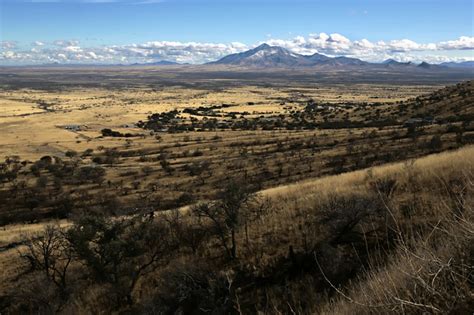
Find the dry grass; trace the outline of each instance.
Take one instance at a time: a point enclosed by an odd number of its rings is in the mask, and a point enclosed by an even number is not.
[[[288,110],[301,109],[305,101],[312,99],[327,102],[359,102],[384,101],[393,102],[433,91],[439,86],[399,86],[367,85],[335,86],[322,86],[316,89],[267,88],[250,86],[227,89],[225,91],[171,87],[159,90],[142,88],[128,89],[117,91],[96,88],[67,90],[56,92],[23,89],[10,91],[4,90],[0,92],[0,129],[7,131],[0,140],[0,156],[17,155],[29,159],[36,159],[44,155],[60,155],[67,150],[82,151],[100,146],[110,147],[122,145],[121,141],[114,139],[96,139],[102,128],[112,128],[118,130],[125,124],[132,124],[145,119],[148,114],[192,107],[230,104],[234,106],[224,110],[238,112],[249,111],[254,116],[271,112],[276,113],[283,113]],[[68,124],[85,125],[89,128],[77,133],[68,131],[59,127]],[[47,112],[37,106],[40,101],[44,101],[52,112]],[[125,131],[134,133],[141,131],[133,128],[126,128]],[[247,102],[252,102],[256,105],[248,106]],[[285,105],[281,105],[282,100],[287,100]],[[145,140],[144,147],[150,145]]]
[[[191,268],[210,283],[223,277],[229,299],[248,313],[352,313],[402,313],[464,311],[453,299],[465,304],[472,292],[472,247],[472,220],[474,161],[474,146],[469,146],[454,151],[417,158],[433,150],[426,147],[433,135],[444,135],[440,151],[462,146],[454,140],[456,135],[444,125],[431,125],[415,140],[407,137],[404,127],[303,130],[192,132],[181,134],[161,134],[161,140],[150,134],[132,140],[98,137],[102,128],[111,128],[123,132],[145,132],[135,128],[126,128],[121,125],[143,119],[150,113],[190,107],[231,104],[225,111],[252,111],[253,116],[275,112],[288,114],[293,110],[301,110],[309,98],[331,102],[394,101],[431,91],[433,87],[358,86],[328,86],[317,88],[237,87],[226,90],[189,89],[173,87],[162,90],[144,88],[116,91],[97,89],[66,90],[61,93],[32,90],[2,91],[1,96],[14,110],[6,106],[7,117],[0,117],[0,127],[7,131],[0,141],[0,155],[20,154],[21,158],[34,159],[44,155],[62,156],[67,164],[91,165],[93,157],[103,157],[105,151],[97,147],[117,148],[122,156],[113,164],[102,164],[107,172],[104,184],[65,182],[61,191],[74,197],[75,207],[88,210],[102,197],[119,195],[120,206],[150,205],[153,210],[169,209],[162,201],[174,201],[181,194],[192,192],[195,198],[187,204],[213,199],[228,177],[243,177],[253,184],[259,178],[265,180],[263,187],[273,187],[259,192],[271,211],[237,230],[237,260],[229,262],[225,258],[217,240],[211,235],[195,253],[186,248],[178,250],[168,266],[149,275],[140,281],[134,297],[140,308],[156,302],[155,297],[183,289],[179,276]],[[41,286],[41,278],[17,278],[23,269],[16,251],[27,237],[37,236],[48,222],[38,222],[29,225],[17,224],[6,226],[0,232],[1,295],[18,291],[21,286],[35,289]],[[81,280],[76,286],[66,312],[87,312],[112,307],[107,299],[109,287]],[[189,172],[189,165],[202,161],[210,162],[210,170],[204,179]],[[29,169],[32,163],[26,163],[16,182],[23,180],[32,187],[38,182]],[[39,192],[53,200],[53,174],[43,169],[41,175],[49,178],[47,186]],[[95,150],[92,156],[65,159],[64,152],[71,149],[81,152],[91,148]],[[46,101],[53,112],[24,111],[41,100]],[[184,224],[197,224],[192,212],[180,209]],[[174,174],[167,174],[158,157],[165,152]],[[63,129],[64,124],[78,124],[88,126],[84,131],[73,132]],[[328,164],[341,157],[347,159],[344,168],[338,170]],[[1,187],[4,198],[11,197],[8,184]],[[418,158],[379,166],[386,161]],[[53,206],[47,206],[44,212],[54,215]],[[28,196],[19,189],[17,201]],[[348,172],[368,165],[378,165],[368,169]],[[434,302],[433,296],[443,296],[443,302]],[[437,246],[435,241],[446,240],[446,246]],[[466,101],[454,93],[456,100],[466,105]],[[151,168],[150,174],[144,174],[143,165]],[[61,226],[69,226],[71,221],[62,219]],[[356,113],[349,111],[352,118],[362,119]],[[473,109],[464,105],[465,113],[470,114]],[[153,184],[156,194],[148,195]],[[166,283],[169,276],[178,282]],[[327,176],[343,170],[345,174]],[[388,113],[392,104],[383,106]],[[469,261],[458,264],[460,257]],[[27,209],[18,202],[20,211]],[[445,106],[443,115],[451,111]],[[74,277],[83,278],[79,272]]]
[[[272,234],[271,241],[255,247],[268,248],[270,243],[275,244],[260,257],[266,257],[266,264],[270,264],[277,257],[285,256],[290,245],[298,252],[306,252],[308,247],[324,240],[324,227],[311,231],[311,224],[307,227],[309,221],[314,221],[317,216],[315,211],[320,211],[329,198],[356,195],[359,199],[372,193],[369,183],[386,179],[396,179],[397,188],[387,205],[396,223],[392,226],[398,233],[395,250],[388,255],[388,264],[378,252],[365,252],[369,257],[369,263],[352,284],[336,290],[341,290],[326,307],[321,308],[321,302],[311,302],[307,300],[312,296],[321,298],[317,285],[304,278],[290,284],[292,307],[302,313],[347,314],[420,314],[424,313],[453,314],[468,314],[473,305],[472,275],[473,271],[472,241],[474,237],[473,220],[473,205],[474,147],[469,147],[457,151],[438,154],[402,163],[397,163],[290,185],[267,190],[262,193],[271,197],[272,203],[279,209],[263,222],[265,234]],[[332,251],[316,251],[320,256],[323,272],[330,274],[339,268],[340,258],[326,256]],[[270,299],[278,313],[287,313],[288,305],[282,304],[278,291],[273,290],[274,297]],[[412,207],[410,217],[403,215],[404,204]],[[457,214],[456,206],[462,199],[463,213]],[[263,234],[261,228],[256,227],[257,231],[254,236]],[[327,279],[323,283],[337,287]],[[359,228],[367,227],[362,223]],[[462,186],[456,187],[461,182]]]
[[[474,306],[473,273],[474,262],[473,257],[474,227],[472,203],[461,216],[453,217],[450,209],[440,204],[440,213],[437,224],[433,226],[431,231],[415,240],[403,240],[398,248],[390,258],[390,262],[382,268],[376,268],[359,276],[358,281],[338,293],[334,299],[323,308],[320,314],[470,314]]]
[[[470,146],[454,151],[433,155],[418,159],[299,183],[262,191],[261,195],[269,198],[271,212],[249,225],[249,240],[241,230],[238,234],[238,248],[239,266],[223,262],[219,257],[220,250],[212,240],[194,256],[187,251],[181,252],[167,268],[143,279],[136,293],[136,300],[148,305],[156,294],[161,294],[163,288],[152,285],[161,282],[165,274],[178,275],[190,268],[206,264],[215,271],[225,272],[227,279],[241,286],[235,293],[242,308],[248,312],[263,311],[274,314],[293,312],[305,314],[319,312],[334,314],[400,313],[413,314],[425,312],[442,312],[450,307],[461,312],[469,299],[469,277],[472,258],[467,250],[472,242],[472,183],[474,171],[474,147]],[[334,201],[348,200],[349,208],[367,200],[369,207],[379,206],[384,199],[393,219],[388,226],[371,214],[353,227],[354,231],[366,231],[370,225],[378,224],[398,231],[393,244],[382,251],[376,250],[378,244],[384,248],[386,232],[380,231],[378,242],[366,233],[367,249],[360,249],[356,239],[349,243],[333,244],[330,226],[322,223],[325,216],[331,215],[331,209],[344,210],[330,207]],[[95,292],[88,298],[75,295],[73,305],[69,305],[67,310],[87,310],[101,308],[107,292],[105,287],[93,285],[90,292]],[[457,192],[445,183],[462,184],[465,190],[459,197],[463,199],[463,216],[454,220],[456,202],[452,194]],[[396,188],[389,198],[378,195],[373,183],[380,183],[388,179],[396,179]],[[336,281],[338,275],[347,273],[347,266],[358,265],[357,259],[367,261],[356,268],[358,276]],[[19,266],[15,261],[14,250],[7,250],[0,255],[3,266]],[[243,284],[232,278],[243,271],[231,271],[245,269],[249,281]],[[12,281],[21,270],[8,268],[9,275],[3,274],[5,280]],[[2,236],[6,239],[15,239],[15,230],[20,228],[10,227]],[[407,201],[412,208],[408,218],[402,210]],[[328,280],[347,298],[341,297],[332,290]],[[287,254],[290,245],[296,258],[293,262]],[[321,277],[314,254],[318,257],[319,266],[327,279]],[[3,290],[15,290],[11,281]],[[175,264],[184,266],[184,271],[175,270]],[[445,243],[436,245],[441,238]],[[460,257],[466,260],[459,264]]]

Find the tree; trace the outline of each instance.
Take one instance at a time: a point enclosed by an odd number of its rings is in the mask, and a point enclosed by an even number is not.
[[[80,260],[87,266],[93,279],[98,282],[111,284],[117,306],[123,305],[124,300],[130,305],[134,303],[132,296],[137,283],[142,276],[155,270],[173,250],[176,245],[171,240],[169,227],[162,221],[157,222],[139,217],[129,219],[115,220],[98,217],[84,217],[68,231],[68,238]]]
[[[197,218],[191,215],[184,216],[177,210],[171,213],[165,217],[169,224],[180,246],[186,247],[190,249],[194,255],[197,253],[203,242],[209,234],[205,227],[202,226]]]
[[[21,254],[21,257],[29,262],[32,270],[39,270],[44,273],[45,278],[52,282],[59,290],[61,299],[65,300],[69,294],[67,290],[67,278],[69,268],[73,259],[73,253],[65,237],[64,232],[58,225],[47,225],[44,229],[43,233],[39,236],[31,239],[26,243],[27,249],[26,253]]]
[[[75,151],[73,150],[69,150],[65,152],[65,156],[71,158],[75,157],[79,154]]]
[[[22,166],[20,162],[20,158],[17,156],[7,156],[4,163],[0,163],[0,183],[13,181],[13,180],[17,178],[18,173]]]
[[[169,175],[173,173],[174,171],[174,170],[171,166],[169,162],[167,161],[165,157],[162,157],[160,161],[160,164],[164,171]]]
[[[82,167],[77,170],[75,175],[77,179],[83,182],[88,181],[90,181],[96,183],[100,185],[103,182],[104,178],[106,172],[104,168],[97,166],[85,166],[83,167]]]
[[[201,184],[205,184],[205,173],[210,174],[210,162],[206,161],[200,161],[198,162],[194,162],[190,164],[185,164],[185,168],[189,173],[190,176],[196,176],[198,177]]]
[[[439,134],[435,134],[431,139],[429,143],[429,148],[433,151],[437,151],[442,148],[442,142],[441,138]]]
[[[205,218],[210,224],[214,233],[218,238],[227,255],[231,259],[237,258],[237,235],[238,231],[241,226],[246,226],[247,222],[256,217],[255,208],[251,205],[255,199],[255,195],[251,193],[250,189],[246,186],[232,180],[220,193],[217,201],[213,202],[198,204],[192,208],[193,213],[199,218]]]

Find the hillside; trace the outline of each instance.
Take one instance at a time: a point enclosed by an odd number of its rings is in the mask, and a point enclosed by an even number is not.
[[[424,95],[404,102],[393,108],[390,111],[389,117],[398,117],[398,119],[431,117],[436,120],[445,121],[472,121],[474,118],[474,81],[469,81],[446,87],[428,95]]]
[[[226,314],[251,313],[350,314],[356,305],[359,314],[373,313],[416,314],[418,310],[462,314],[471,306],[469,275],[471,241],[474,128],[472,124],[472,81],[442,88],[438,86],[350,85],[299,87],[238,86],[228,90],[215,83],[213,89],[169,87],[162,90],[144,87],[112,90],[108,88],[14,89],[2,91],[5,118],[1,122],[8,130],[1,139],[7,156],[0,164],[0,267],[5,271],[0,278],[0,313],[91,313]],[[394,283],[389,288],[380,284],[387,281]],[[435,246],[442,240],[446,247]]]
[[[472,107],[472,81],[400,102],[368,97],[356,102],[350,94],[346,100],[341,99],[340,90],[334,91],[331,102],[318,102],[303,92],[246,89],[221,92],[212,96],[189,90],[176,109],[178,101],[174,98],[166,111],[152,113],[157,97],[153,92],[116,94],[115,105],[96,106],[96,98],[105,98],[107,91],[92,97],[89,93],[61,93],[65,99],[62,103],[47,93],[21,94],[11,99],[23,100],[9,118],[14,124],[12,132],[4,137],[5,144],[10,148],[0,166],[0,195],[3,199],[0,209],[0,222],[4,224],[75,216],[96,207],[99,212],[110,214],[166,210],[199,201],[216,198],[222,183],[230,177],[242,178],[256,184],[256,189],[271,187],[304,179],[345,172],[456,148],[473,142]],[[12,146],[10,140],[28,136],[33,125],[39,141],[26,145]],[[106,125],[96,117],[115,114],[116,119]],[[42,99],[37,111],[30,114],[26,112],[37,99]],[[209,106],[209,99],[228,100],[224,103]],[[131,102],[143,102],[142,106],[133,106],[133,111],[127,111]],[[194,99],[199,105],[189,106],[188,99]],[[247,101],[251,95],[254,102],[241,104],[241,99]],[[55,117],[49,124],[45,122],[44,117]],[[170,100],[168,94],[162,98],[162,103]],[[125,126],[122,115],[130,117]],[[64,141],[54,140],[59,133]],[[28,120],[30,125],[18,124]],[[377,93],[388,93],[384,89]],[[315,99],[320,94],[312,94]]]
[[[253,201],[261,213],[236,230],[237,260],[221,259],[226,252],[219,242],[193,234],[162,234],[160,239],[169,241],[178,236],[181,244],[177,249],[170,242],[165,249],[177,251],[162,257],[152,272],[142,276],[133,294],[133,306],[121,303],[119,309],[134,312],[187,312],[201,308],[227,313],[239,312],[252,313],[270,308],[274,313],[327,314],[396,314],[402,310],[408,314],[416,314],[421,309],[444,313],[467,314],[473,303],[469,275],[473,257],[465,255],[473,250],[473,215],[472,182],[474,148],[468,147],[454,152],[433,155],[419,159],[303,182],[262,191]],[[62,312],[67,313],[79,307],[84,311],[100,309],[109,312],[118,309],[113,297],[120,292],[108,288],[107,282],[100,284],[78,277],[90,268],[74,260],[72,270],[67,271],[69,302],[62,306]],[[25,273],[19,279],[22,299],[4,290],[1,306],[13,313],[27,307],[39,311],[46,309],[40,301],[47,299],[51,305],[55,300],[54,291],[36,291],[35,274]],[[185,233],[198,233],[199,223],[193,219],[202,205],[187,212],[154,219],[162,229],[169,224]],[[12,250],[1,253],[3,268],[13,275],[28,266],[17,262]],[[115,225],[119,230],[110,229],[108,233],[120,233],[120,221],[87,221],[91,224]],[[70,228],[72,233],[79,233],[85,221],[80,221]],[[121,283],[127,284],[127,273],[119,273]],[[119,264],[121,272],[126,272],[127,260]],[[149,222],[139,223],[137,228],[148,229]],[[122,251],[117,243],[115,250]],[[126,233],[116,237],[127,237]]]

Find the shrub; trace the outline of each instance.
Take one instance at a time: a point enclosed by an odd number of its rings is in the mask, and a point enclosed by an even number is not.
[[[88,268],[93,281],[100,283],[106,283],[110,284],[115,303],[119,306],[125,303],[133,304],[133,292],[139,279],[145,274],[154,270],[164,263],[166,257],[172,253],[176,245],[171,241],[169,229],[166,224],[142,219],[138,217],[130,219],[112,220],[99,217],[84,217],[73,226],[67,233],[70,242],[77,256]]]

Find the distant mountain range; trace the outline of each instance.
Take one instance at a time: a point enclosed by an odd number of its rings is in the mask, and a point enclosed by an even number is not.
[[[458,62],[460,63],[452,62],[448,62],[442,63],[439,65],[455,68],[474,68],[474,61],[467,61],[463,62]]]
[[[458,62],[446,62],[439,64],[432,64],[425,62],[418,64],[411,62],[400,62],[393,59],[388,59],[380,63],[374,63],[368,62],[355,58],[342,56],[336,57],[330,57],[322,54],[316,53],[312,55],[304,55],[295,53],[285,48],[277,46],[271,46],[265,43],[257,47],[240,53],[236,53],[228,55],[216,61],[206,63],[205,65],[224,65],[257,68],[306,68],[310,67],[323,68],[350,68],[352,67],[374,69],[392,69],[396,70],[423,69],[437,70],[455,69],[474,70],[474,61]],[[63,67],[114,66],[166,66],[191,65],[187,63],[180,63],[164,60],[147,63],[119,64],[63,64],[57,63],[38,65],[41,67]]]
[[[436,65],[423,62],[418,65],[411,62],[399,62],[393,59],[389,59],[381,63],[370,63],[356,58],[344,57],[331,57],[316,53],[312,55],[303,55],[292,52],[284,48],[277,46],[271,46],[267,44],[263,44],[248,51],[228,55],[216,61],[207,63],[209,65],[229,65],[247,67],[269,68],[276,67],[282,68],[309,67],[329,67],[368,66],[392,68],[415,68],[432,69],[455,68],[469,68],[474,67],[474,61],[459,63],[444,63],[440,65]]]
[[[147,66],[151,66],[156,65],[154,66],[159,66],[166,65],[164,66],[171,65],[180,65],[180,63],[164,60],[155,62],[147,63],[135,63],[130,65],[135,66],[143,66],[141,65]]]
[[[224,57],[214,62],[207,63],[209,64],[220,65],[231,65],[251,67],[309,67],[319,65],[339,66],[356,65],[363,65],[368,63],[355,58],[341,57],[332,58],[321,54],[316,53],[312,55],[303,55],[292,52],[284,48],[276,46],[271,46],[267,44],[263,44],[255,48],[241,53],[232,54]]]
[[[411,62],[400,62],[393,59],[388,59],[382,62],[382,64],[389,66],[411,66],[414,64]]]

